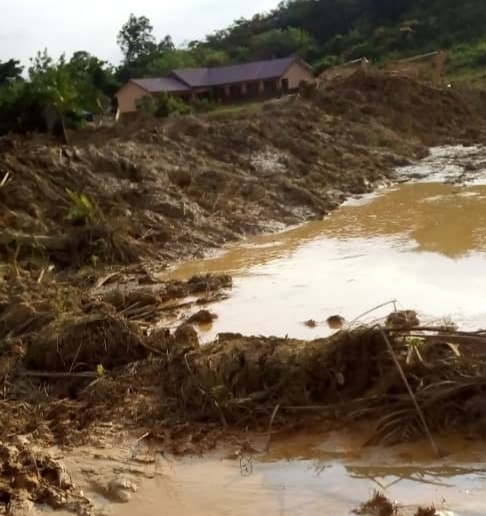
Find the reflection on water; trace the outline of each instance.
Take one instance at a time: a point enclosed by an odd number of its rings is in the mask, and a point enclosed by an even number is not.
[[[403,515],[414,514],[417,504],[429,505],[433,502],[437,508],[451,510],[459,516],[484,516],[486,479],[485,471],[476,461],[486,453],[485,445],[452,438],[438,439],[441,446],[451,453],[446,459],[436,460],[430,456],[429,445],[426,441],[387,449],[359,446],[359,436],[344,429],[329,435],[298,435],[289,440],[276,438],[270,455],[244,456],[241,461],[224,459],[220,456],[211,456],[204,459],[185,459],[161,463],[156,469],[127,461],[125,452],[112,447],[103,452],[104,460],[98,450],[94,458],[92,452],[65,458],[68,468],[74,475],[74,481],[90,495],[93,484],[110,481],[114,471],[138,485],[139,489],[130,504],[114,506],[116,516],[159,516],[162,506],[164,516],[180,516],[190,514],[194,516],[251,516],[262,513],[267,515],[345,516],[367,499],[375,489],[381,489],[391,500],[398,500],[406,506]],[[332,456],[336,449],[342,453],[340,459]]]
[[[331,216],[323,224],[324,233],[332,238],[379,237],[387,238],[401,236],[416,245],[416,251],[428,251],[452,258],[459,258],[475,252],[481,252],[485,249],[486,237],[486,186],[479,186],[463,188],[451,185],[428,183],[416,183],[403,185],[375,198],[372,202],[357,207],[347,206],[342,209],[338,216]]]
[[[235,276],[235,288],[230,299],[213,307],[219,317],[205,338],[210,339],[220,332],[236,332],[309,338],[327,335],[330,331],[325,322],[330,315],[340,314],[350,321],[377,305],[396,299],[402,307],[418,310],[428,321],[448,316],[465,326],[476,327],[486,326],[486,307],[483,302],[486,283],[486,184],[480,184],[477,172],[474,185],[457,185],[432,182],[416,182],[403,184],[346,204],[322,221],[312,222],[281,234],[260,237],[231,248],[216,258],[184,264],[170,273],[171,277],[186,277],[199,273],[226,273]],[[409,173],[431,169],[437,177],[439,166],[447,167],[447,173],[463,174],[468,154],[464,149],[458,149],[460,166],[454,163],[454,157],[450,150],[443,156],[435,153],[424,165],[407,168]],[[318,321],[319,325],[314,329],[302,324],[310,319]],[[372,317],[385,315],[390,307],[386,307]],[[478,160],[478,149],[472,149],[472,156]]]

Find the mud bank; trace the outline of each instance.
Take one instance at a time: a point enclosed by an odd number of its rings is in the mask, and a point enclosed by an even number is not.
[[[210,249],[250,234],[271,230],[307,220],[321,218],[350,195],[371,191],[378,185],[393,179],[393,169],[426,154],[426,146],[439,143],[483,141],[484,131],[480,104],[455,92],[438,89],[403,78],[359,74],[316,93],[308,100],[291,98],[265,104],[259,112],[187,117],[166,122],[140,121],[132,126],[74,134],[72,147],[60,147],[12,137],[0,141],[0,252],[5,260],[26,262],[36,268],[34,259],[44,258],[59,269],[115,263],[128,264],[145,259],[154,259],[160,265],[177,259],[200,255]]]

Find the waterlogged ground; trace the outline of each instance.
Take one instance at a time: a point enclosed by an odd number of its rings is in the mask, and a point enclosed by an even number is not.
[[[386,449],[363,446],[367,434],[343,430],[324,437],[320,435],[275,436],[270,453],[236,454],[230,449],[204,458],[176,459],[162,456],[157,448],[146,449],[139,447],[134,454],[134,441],[119,439],[116,446],[93,450],[88,448],[77,450],[74,456],[66,455],[64,461],[78,487],[93,500],[97,514],[127,516],[181,516],[189,514],[195,516],[252,516],[256,514],[276,515],[347,516],[377,489],[383,492],[392,500],[400,500],[401,515],[413,515],[418,504],[434,505],[442,516],[479,516],[485,514],[486,468],[483,463],[486,450],[485,445],[452,438],[439,440],[439,446],[449,455],[439,460],[433,457],[427,441]],[[107,495],[105,486],[115,483],[129,485],[124,497],[114,491]]]
[[[483,301],[486,282],[486,150],[479,148],[450,147],[433,149],[430,156],[419,164],[401,169],[397,172],[403,183],[348,202],[322,221],[313,222],[279,234],[259,237],[232,247],[214,258],[184,264],[170,272],[171,277],[186,278],[196,273],[227,273],[234,277],[235,287],[229,299],[210,308],[219,316],[212,326],[201,328],[204,339],[210,340],[220,332],[241,332],[248,334],[310,338],[327,335],[331,332],[325,321],[329,316],[339,314],[351,322],[376,306],[396,299],[399,307],[417,310],[424,321],[434,322],[449,318],[466,328],[486,328],[486,306]],[[390,304],[359,319],[365,323],[390,313]],[[310,319],[320,323],[313,329],[303,324]]]
[[[279,234],[259,237],[232,247],[210,259],[183,264],[166,274],[173,278],[187,278],[198,273],[226,273],[234,277],[235,287],[227,300],[209,306],[219,316],[212,326],[199,328],[206,341],[223,332],[314,338],[331,333],[325,319],[339,313],[348,320],[372,321],[390,313],[390,304],[363,316],[365,312],[394,299],[400,307],[417,310],[423,321],[436,322],[447,316],[466,328],[486,327],[486,305],[483,298],[486,285],[486,149],[454,147],[434,150],[422,163],[397,171],[400,184],[348,202],[321,222],[312,222]],[[248,516],[256,514],[281,515],[348,515],[377,489],[402,505],[402,514],[413,514],[418,504],[436,506],[442,516],[478,516],[486,514],[486,445],[451,436],[436,439],[444,458],[435,458],[427,441],[385,449],[366,446],[367,432],[342,430],[328,435],[273,436],[271,452],[265,454],[265,435],[253,455],[244,450],[237,456],[232,449],[200,459],[173,459],[161,456],[155,448],[147,451],[149,461],[134,456],[130,440],[102,452],[86,449],[65,461],[76,480],[104,514],[156,516],[162,510],[167,516],[194,515]],[[114,478],[125,479],[138,487],[126,504],[116,504],[92,488],[105,484]],[[304,322],[313,318],[319,326],[310,329]]]

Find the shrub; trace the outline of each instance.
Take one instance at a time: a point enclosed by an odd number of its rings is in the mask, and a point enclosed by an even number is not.
[[[155,97],[147,95],[139,99],[136,104],[137,111],[150,115],[155,115],[158,109],[158,105],[157,100]]]
[[[191,106],[196,113],[201,113],[213,111],[216,109],[216,105],[212,100],[205,98],[201,99],[195,99],[195,100],[191,102]]]
[[[160,117],[167,117],[172,114],[186,115],[191,113],[192,111],[191,107],[181,99],[175,96],[164,93],[158,96],[157,103],[157,108],[155,112],[155,116]]]

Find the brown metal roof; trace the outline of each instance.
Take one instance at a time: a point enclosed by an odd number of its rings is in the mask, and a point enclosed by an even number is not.
[[[133,79],[130,81],[139,86],[145,90],[150,93],[173,92],[180,92],[189,91],[190,89],[187,85],[180,81],[174,78],[168,77],[163,78],[153,78],[137,79]]]
[[[179,69],[172,72],[173,76],[179,79],[191,87],[207,87],[254,81],[273,79],[281,77],[298,58],[294,57],[254,62],[238,65],[209,68]]]

